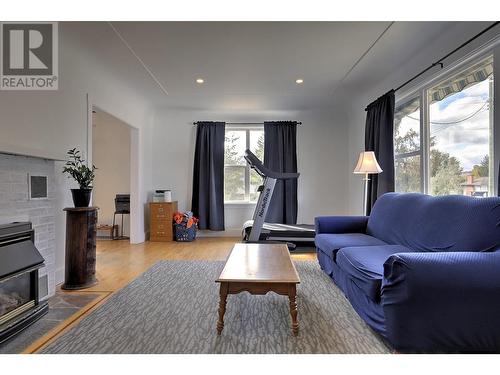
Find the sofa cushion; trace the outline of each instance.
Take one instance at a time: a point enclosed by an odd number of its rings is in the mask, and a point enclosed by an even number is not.
[[[339,268],[348,274],[353,282],[370,298],[377,303],[380,299],[380,295],[385,261],[392,255],[398,253],[407,253],[413,251],[405,247],[398,245],[384,245],[380,246],[358,247],[349,247],[343,248],[338,251],[336,261]]]
[[[351,233],[337,234],[325,233],[316,235],[315,240],[316,246],[323,252],[332,258],[332,260],[336,261],[336,254],[339,249],[346,247],[373,246],[380,245],[386,245],[386,243],[374,237],[365,234],[357,233]]]
[[[432,196],[416,193],[387,193],[378,198],[373,207],[368,221],[366,233],[382,240],[389,244],[400,245],[419,251],[446,252],[469,251],[494,251],[500,249],[500,197],[479,198],[455,195],[445,196]]]

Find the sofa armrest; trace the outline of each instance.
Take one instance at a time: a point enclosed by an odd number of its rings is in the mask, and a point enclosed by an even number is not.
[[[315,218],[315,226],[316,234],[327,233],[365,233],[368,220],[369,216],[321,216]]]
[[[387,336],[396,349],[404,350],[434,352],[438,351],[469,352],[500,351],[500,253],[460,252],[437,252],[435,253],[399,253],[388,258],[384,265],[384,278],[382,284],[382,304],[386,321]]]

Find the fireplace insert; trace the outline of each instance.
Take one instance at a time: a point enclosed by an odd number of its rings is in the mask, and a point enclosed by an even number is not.
[[[4,342],[46,314],[48,310],[48,305],[46,301],[39,301],[38,288],[38,271],[44,264],[44,259],[34,245],[34,231],[30,222],[0,225],[0,343]]]

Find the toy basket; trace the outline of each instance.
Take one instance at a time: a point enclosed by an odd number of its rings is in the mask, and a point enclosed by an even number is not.
[[[190,242],[195,240],[196,238],[197,226],[193,225],[189,228],[188,228],[183,224],[174,224],[175,232],[175,240],[179,242]]]
[[[190,242],[196,239],[196,235],[198,219],[194,217],[191,211],[186,212],[175,212],[173,215],[174,230],[175,240],[179,242]]]

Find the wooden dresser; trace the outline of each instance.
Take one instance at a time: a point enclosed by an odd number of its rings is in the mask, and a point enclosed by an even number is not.
[[[171,202],[150,202],[150,241],[161,242],[173,241],[173,227],[172,223],[173,219],[173,215],[177,210],[177,201]]]

